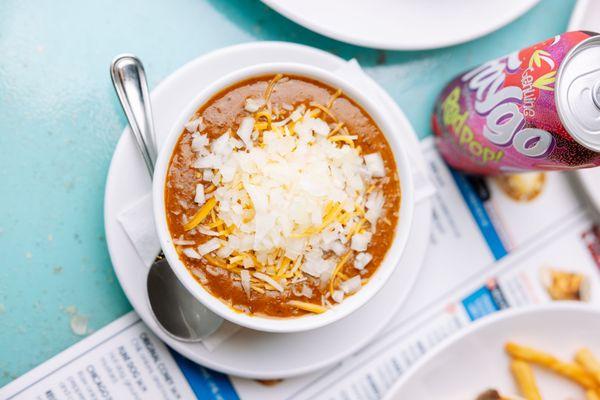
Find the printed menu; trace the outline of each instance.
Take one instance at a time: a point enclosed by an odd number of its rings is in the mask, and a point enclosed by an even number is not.
[[[191,398],[232,400],[241,399],[336,399],[353,400],[382,398],[393,383],[426,353],[480,318],[503,309],[560,300],[576,300],[600,304],[600,227],[594,224],[594,216],[580,196],[571,176],[566,173],[537,173],[513,182],[498,178],[476,179],[449,169],[435,149],[432,137],[421,143],[428,167],[428,174],[436,189],[433,199],[433,224],[430,243],[420,277],[406,303],[385,330],[372,343],[333,367],[306,375],[281,381],[261,382],[227,376],[195,364],[171,350],[153,335],[134,312],[127,314],[1,389],[0,399],[187,399]]]

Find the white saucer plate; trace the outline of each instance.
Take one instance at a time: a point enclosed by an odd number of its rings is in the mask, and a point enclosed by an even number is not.
[[[457,400],[474,399],[485,390],[493,388],[506,395],[519,393],[509,369],[510,358],[505,354],[504,345],[508,341],[530,346],[550,353],[567,361],[571,361],[576,351],[583,347],[588,347],[595,355],[600,355],[600,341],[597,336],[600,331],[600,310],[586,304],[566,302],[531,307],[500,312],[494,316],[486,317],[426,356],[400,381],[389,391],[386,400],[414,399],[436,399]],[[553,399],[584,398],[583,391],[575,383],[550,372],[535,368],[536,379],[543,398]]]
[[[353,0],[335,0],[331,1],[313,0],[261,0],[267,5],[294,22],[323,35],[349,43],[369,47],[393,50],[417,50],[444,47],[468,41],[489,33],[509,23],[533,7],[540,0],[454,0],[379,0],[375,1]]]
[[[120,284],[135,310],[153,332],[171,347],[193,361],[220,372],[253,379],[284,378],[311,372],[329,366],[365,346],[383,329],[400,307],[413,286],[420,269],[429,240],[431,219],[431,200],[425,199],[416,204],[413,230],[399,265],[387,284],[363,307],[344,319],[322,328],[307,332],[288,334],[272,334],[243,329],[210,352],[202,343],[189,344],[177,341],[165,334],[153,319],[148,302],[145,276],[147,270],[117,219],[120,212],[151,191],[151,183],[144,165],[129,131],[125,129],[117,145],[108,174],[105,196],[105,231],[111,259]],[[183,66],[168,77],[151,92],[154,116],[159,145],[163,142],[172,125],[184,107],[207,85],[223,75],[240,68],[262,62],[301,62],[332,71],[343,66],[345,61],[328,53],[310,47],[280,42],[260,42],[229,47],[200,57]],[[424,169],[424,162],[417,138],[409,122],[386,92],[377,85],[377,92],[383,105],[387,107],[405,134],[404,141],[411,157]]]

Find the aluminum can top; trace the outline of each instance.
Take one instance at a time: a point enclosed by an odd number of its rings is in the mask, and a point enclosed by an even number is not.
[[[581,42],[569,52],[557,71],[557,77],[555,95],[556,106],[561,121],[571,136],[582,145],[596,152],[600,152],[600,36],[594,36]]]

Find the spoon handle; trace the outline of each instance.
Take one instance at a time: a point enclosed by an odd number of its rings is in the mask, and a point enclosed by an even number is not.
[[[139,150],[143,158],[151,177],[152,177],[157,156],[156,137],[154,132],[154,128],[146,78],[144,69],[140,60],[135,56],[128,54],[123,54],[114,59],[110,68],[113,84],[121,104],[126,115]]]

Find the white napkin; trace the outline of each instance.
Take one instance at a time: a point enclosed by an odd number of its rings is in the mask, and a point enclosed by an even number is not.
[[[148,193],[125,209],[118,215],[118,219],[146,267],[150,266],[160,251],[160,243],[154,227],[152,200],[152,194]],[[357,61],[353,59],[337,70],[335,74],[351,82],[374,99],[378,98],[376,83],[364,73]],[[432,195],[435,190],[427,177],[426,173],[418,168],[416,163],[411,162],[411,166],[416,167],[413,171],[416,203]],[[241,327],[226,321],[217,331],[201,341],[210,352],[238,331]],[[409,153],[408,158],[415,158]]]
[[[120,212],[117,218],[128,236],[136,251],[146,267],[150,267],[158,254],[161,248],[158,236],[155,230],[152,201],[152,193],[150,192],[131,204],[124,210]]]

